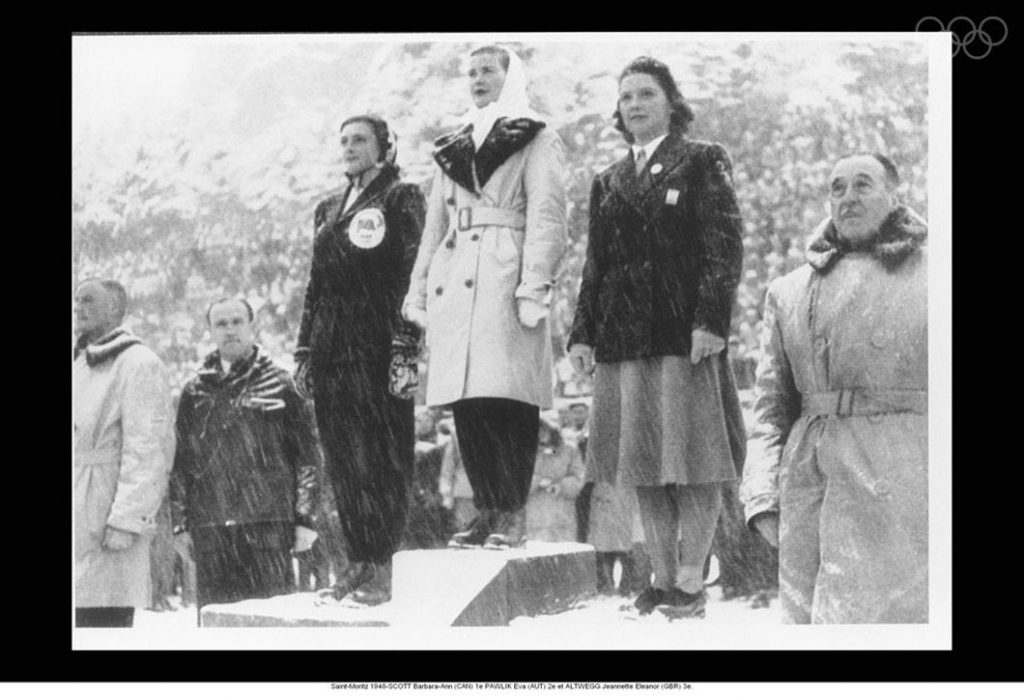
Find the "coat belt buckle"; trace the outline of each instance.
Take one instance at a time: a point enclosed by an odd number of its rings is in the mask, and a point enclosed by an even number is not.
[[[458,227],[460,231],[464,231],[468,229],[472,226],[472,207],[463,207],[458,210]]]
[[[835,411],[837,416],[844,417],[852,415],[852,409],[854,401],[854,391],[851,389],[841,389],[838,393]]]

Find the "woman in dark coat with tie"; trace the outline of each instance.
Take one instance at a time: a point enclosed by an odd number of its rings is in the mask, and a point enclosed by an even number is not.
[[[298,385],[313,397],[326,469],[333,487],[351,565],[335,584],[333,597],[371,605],[389,601],[391,556],[400,547],[407,509],[407,486],[414,464],[414,404],[419,329],[400,318],[400,307],[417,251],[425,216],[425,198],[417,186],[401,182],[394,163],[395,141],[384,120],[368,114],[347,119],[342,125],[340,139],[348,184],[343,191],[322,201],[316,208],[314,250],[296,353]]]
[[[721,483],[736,478],[746,454],[741,412],[726,352],[731,311],[742,266],[741,222],[732,183],[730,159],[721,145],[688,139],[685,134],[693,116],[665,63],[643,56],[630,63],[620,77],[616,125],[631,145],[631,154],[595,177],[590,200],[589,241],[579,300],[569,341],[570,358],[577,371],[595,374],[587,478],[636,489],[647,547],[655,573],[653,583],[634,603],[645,614],[656,608],[673,615],[702,615],[705,601],[702,571],[713,538],[721,502]]]

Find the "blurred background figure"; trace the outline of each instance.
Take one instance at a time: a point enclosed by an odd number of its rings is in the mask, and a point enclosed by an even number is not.
[[[318,472],[319,504],[315,520],[318,536],[309,551],[296,553],[298,569],[298,591],[316,591],[332,588],[334,582],[344,576],[349,564],[345,548],[343,533],[332,488],[327,478],[325,468],[321,467]]]
[[[651,565],[643,546],[644,540],[643,528],[640,521],[635,488],[590,480],[589,525],[585,541],[595,547],[597,558],[598,592],[605,594],[617,593],[626,596],[640,593],[650,585]],[[619,582],[615,578],[616,563],[619,568]]]
[[[404,549],[424,549],[443,548],[451,534],[451,509],[444,506],[440,487],[444,447],[436,444],[437,432],[434,412],[424,406],[418,406],[416,413],[416,437],[414,466],[409,491],[409,511],[403,545]]]
[[[575,500],[583,485],[584,465],[576,447],[562,439],[556,416],[549,411],[542,414],[539,429],[537,455],[526,512],[527,536],[529,540],[551,542],[576,541],[576,527]]]
[[[473,490],[463,464],[456,434],[453,423],[449,423],[449,439],[444,446],[439,487],[443,506],[451,512],[451,522],[454,527],[453,533],[466,530],[479,514],[474,502]]]

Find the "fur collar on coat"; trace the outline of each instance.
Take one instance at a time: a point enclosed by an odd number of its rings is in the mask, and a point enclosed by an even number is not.
[[[435,142],[434,158],[443,171],[455,182],[468,191],[476,192],[477,188],[474,182],[473,169],[475,164],[477,182],[483,187],[499,166],[512,155],[526,146],[545,125],[545,123],[527,118],[506,119],[498,119],[478,150],[475,150],[472,138],[472,126],[468,125],[456,131],[438,138]]]
[[[865,245],[863,249],[869,249],[888,271],[893,271],[903,263],[910,255],[925,244],[927,236],[927,224],[923,218],[910,208],[900,205],[884,221],[874,239]],[[819,226],[813,235],[806,256],[808,262],[819,274],[827,274],[842,256],[853,249],[849,243],[840,237],[830,217]]]
[[[93,367],[114,358],[130,346],[137,344],[141,344],[141,340],[123,327],[118,327],[91,343],[86,343],[83,338],[79,338],[75,346],[73,355],[75,359],[84,351],[88,367]]]

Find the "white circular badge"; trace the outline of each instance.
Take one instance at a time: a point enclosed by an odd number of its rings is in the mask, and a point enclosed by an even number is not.
[[[358,212],[351,221],[348,228],[348,235],[352,243],[359,248],[368,249],[378,246],[383,239],[386,231],[384,217],[381,211],[375,208],[370,208]]]

